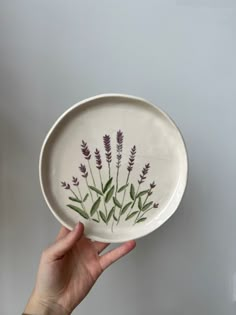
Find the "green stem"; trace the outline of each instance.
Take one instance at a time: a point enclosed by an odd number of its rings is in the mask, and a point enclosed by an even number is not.
[[[86,182],[91,198],[92,202],[94,202],[92,194],[88,184],[87,176],[86,178]],[[100,219],[98,211],[96,211],[97,215],[97,218],[100,223]]]
[[[111,173],[110,162],[108,162],[109,176],[109,180],[111,177]]]
[[[151,188],[148,193],[144,202],[143,207],[144,207],[146,203],[148,198],[149,198],[149,193],[151,192]]]
[[[87,176],[86,178],[86,183],[91,197],[92,202],[94,202],[92,194],[88,184]]]
[[[122,200],[122,208],[123,206],[125,197],[127,188],[127,186],[124,191],[123,197]],[[128,172],[128,175],[126,180],[126,184],[124,185],[127,185],[129,180],[130,172]]]
[[[101,186],[102,193],[103,191],[103,185],[101,173],[101,170],[99,170],[99,174]]]
[[[141,216],[136,218],[134,222],[134,224],[136,224],[138,220],[142,218],[146,213],[154,208],[153,205],[152,207],[143,212]]]
[[[152,188],[150,188],[145,199],[144,203],[143,204],[143,208],[145,206],[148,199],[150,195],[150,191],[151,193]],[[135,222],[139,219],[139,216],[142,210],[143,209],[140,209],[136,217]]]
[[[129,216],[135,204],[137,197],[137,196],[139,192],[140,187],[140,183],[139,183],[137,191],[132,205],[131,206],[129,213],[127,214],[127,218]]]
[[[104,189],[103,184],[101,172],[101,170],[99,170],[99,174],[101,186],[101,190],[103,193],[103,187]]]
[[[70,188],[70,190],[77,199],[79,199],[75,192]]]
[[[81,203],[83,210],[87,213],[86,209],[84,205],[82,195],[80,190],[78,186],[77,187],[81,201]]]
[[[137,198],[138,192],[139,194],[140,185],[139,183],[138,187],[135,197],[135,198],[131,207],[132,209],[134,206]]]
[[[121,213],[123,206],[126,193],[127,187],[126,187],[123,194],[122,202],[122,206],[120,210],[119,216],[117,220],[117,225],[119,223],[121,215]],[[128,172],[127,179],[126,180],[126,184],[124,185],[127,185],[129,180],[130,172]]]
[[[115,198],[117,195],[118,187],[118,183],[119,171],[119,167],[117,167],[116,181],[116,187]]]
[[[103,200],[105,211],[106,219],[108,215],[107,206],[106,208],[105,198],[103,194]],[[99,174],[101,186],[101,190],[103,191],[103,184],[102,179],[101,172],[99,169]],[[107,221],[106,224],[107,225],[108,225]]]
[[[116,180],[116,184],[115,197],[117,196],[118,186],[119,171],[119,167],[117,167]],[[112,230],[113,232],[114,221],[115,221],[113,218],[112,226]],[[116,209],[116,205],[114,211],[115,214]],[[118,220],[117,223],[118,225]],[[121,209],[120,210],[121,212]]]
[[[89,168],[93,183],[93,184],[96,189],[96,186],[93,174],[90,163],[89,159],[88,161],[88,164]],[[98,198],[98,193],[97,196]]]

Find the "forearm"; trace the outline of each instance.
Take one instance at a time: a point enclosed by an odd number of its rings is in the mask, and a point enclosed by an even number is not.
[[[69,313],[64,310],[61,306],[55,303],[51,302],[41,301],[36,297],[32,294],[27,304],[23,314],[21,315],[69,315]]]

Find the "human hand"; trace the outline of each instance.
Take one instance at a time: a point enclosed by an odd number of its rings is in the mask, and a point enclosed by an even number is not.
[[[75,308],[85,297],[103,271],[113,263],[131,251],[136,245],[135,241],[130,241],[125,243],[101,256],[101,252],[110,244],[89,240],[83,235],[84,227],[82,223],[78,223],[72,232],[66,228],[62,227],[57,237],[56,242],[42,253],[37,276],[35,287],[27,305],[25,309],[25,314],[49,315],[53,314],[62,315],[69,315]]]

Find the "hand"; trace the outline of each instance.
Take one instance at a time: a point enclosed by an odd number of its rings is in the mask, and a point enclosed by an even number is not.
[[[55,243],[43,252],[40,262],[35,287],[28,303],[25,309],[25,313],[41,315],[49,314],[66,315],[70,314],[74,309],[84,298],[88,293],[98,278],[104,270],[114,262],[131,251],[136,245],[135,241],[129,241],[103,255],[98,255],[110,244],[89,240],[83,235],[84,227],[82,223],[78,223],[75,227],[73,231],[69,231],[66,227],[62,227],[58,235]]]

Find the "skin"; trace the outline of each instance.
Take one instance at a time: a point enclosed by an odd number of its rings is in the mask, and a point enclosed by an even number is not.
[[[76,307],[86,296],[104,270],[116,261],[130,252],[136,245],[135,241],[129,241],[110,251],[102,255],[102,251],[110,244],[101,242],[92,242],[83,235],[84,227],[82,223],[78,223],[72,232],[64,227],[62,227],[54,244],[44,250],[41,257],[35,286],[24,312],[26,314],[49,315],[53,314],[62,315],[66,315],[71,314]]]

